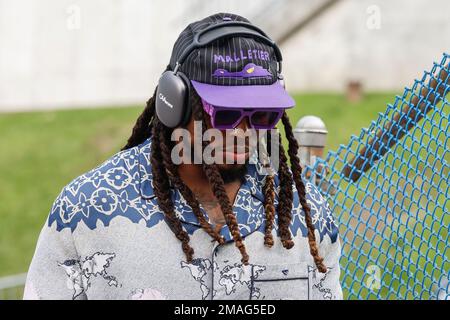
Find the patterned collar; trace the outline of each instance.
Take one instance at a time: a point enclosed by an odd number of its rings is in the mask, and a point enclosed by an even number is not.
[[[242,237],[246,236],[257,230],[263,225],[265,213],[264,208],[264,196],[262,192],[262,188],[266,176],[259,174],[258,169],[261,164],[257,163],[255,164],[249,164],[247,173],[244,177],[244,181],[239,189],[234,202],[233,207]],[[141,146],[139,156],[140,192],[143,199],[156,201],[156,197],[153,192],[153,181],[150,162],[151,140],[149,137]],[[190,233],[201,226],[191,208],[177,189],[171,187],[171,193],[177,215],[184,224],[184,226]],[[226,241],[233,241],[231,234],[227,225],[223,225],[220,234],[225,237]],[[200,203],[201,210],[208,222],[208,216]],[[275,198],[275,206],[277,201]]]

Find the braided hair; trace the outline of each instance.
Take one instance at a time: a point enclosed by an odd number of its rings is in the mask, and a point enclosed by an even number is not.
[[[222,245],[225,240],[206,220],[200,209],[200,204],[194,194],[178,175],[177,167],[171,160],[170,156],[174,143],[171,139],[172,129],[165,126],[156,115],[155,110],[156,88],[153,95],[148,101],[145,108],[133,127],[132,133],[122,151],[143,143],[147,138],[152,137],[151,152],[151,160],[154,190],[158,204],[164,213],[165,219],[176,238],[181,241],[182,249],[189,263],[193,261],[194,249],[189,245],[190,237],[183,228],[180,220],[176,215],[174,206],[170,193],[170,183],[175,186],[192,209],[200,224],[210,237]],[[274,243],[272,232],[276,213],[278,216],[278,228],[282,245],[287,249],[291,249],[294,245],[289,227],[292,221],[293,187],[294,182],[298,192],[299,200],[304,212],[308,233],[308,241],[311,254],[318,270],[323,273],[327,270],[322,258],[319,254],[309,206],[306,201],[306,193],[305,186],[301,178],[302,169],[297,154],[299,148],[288,117],[284,112],[282,119],[288,142],[288,153],[292,171],[289,170],[288,160],[281,142],[281,135],[279,135],[279,157],[280,161],[278,170],[279,184],[279,199],[277,208],[275,208],[274,201],[275,196],[273,175],[266,176],[263,188],[266,222],[264,236],[264,244],[268,247],[272,247]],[[202,163],[202,167],[214,194],[217,199],[236,246],[241,254],[241,262],[246,265],[249,263],[249,256],[246,251],[233,210],[231,202],[226,192],[224,182],[218,168],[215,164]],[[192,107],[194,120],[203,122],[203,130],[206,130],[206,121],[207,115],[201,106],[200,98],[191,86],[189,103]],[[203,147],[207,146],[207,142],[203,141]],[[270,146],[270,139],[266,143]]]

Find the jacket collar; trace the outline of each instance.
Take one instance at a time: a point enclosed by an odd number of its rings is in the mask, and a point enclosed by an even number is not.
[[[239,190],[235,199],[233,207],[242,237],[249,235],[260,228],[264,221],[265,212],[264,207],[264,196],[262,190],[264,183],[265,176],[260,174],[258,171],[260,164],[248,164],[248,172],[244,177],[244,181]],[[151,165],[150,161],[151,145],[151,138],[149,138],[139,146],[139,165],[140,185],[139,187],[142,198],[149,200],[156,198],[153,191]],[[171,187],[171,193],[176,213],[182,222],[193,227],[201,227],[197,218],[190,207],[177,189]],[[227,225],[224,225],[221,230],[221,235],[228,241],[233,241],[231,234]],[[200,205],[202,213],[203,213],[208,222],[208,216],[202,206]]]
[[[139,147],[139,154],[138,159],[139,162],[138,169],[139,167],[140,185],[139,187],[142,198],[147,199],[151,199],[155,197],[153,190],[153,180],[151,166],[150,158],[151,150],[151,138],[146,139]]]

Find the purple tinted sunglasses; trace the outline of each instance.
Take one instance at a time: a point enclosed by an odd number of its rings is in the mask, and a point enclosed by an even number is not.
[[[231,108],[216,106],[215,107],[202,99],[203,108],[211,117],[212,127],[219,129],[234,129],[242,120],[246,116],[248,116],[250,127],[256,129],[273,129],[282,116],[284,109],[280,108]]]

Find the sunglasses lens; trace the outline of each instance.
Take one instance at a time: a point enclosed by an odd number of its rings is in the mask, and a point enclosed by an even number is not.
[[[278,119],[278,117],[279,113],[275,111],[258,111],[253,114],[251,119],[253,124],[253,125],[257,126],[266,127],[273,127],[275,126]]]
[[[230,128],[239,120],[241,116],[241,112],[237,110],[220,110],[216,112],[214,122],[215,126],[222,127],[230,127]]]

